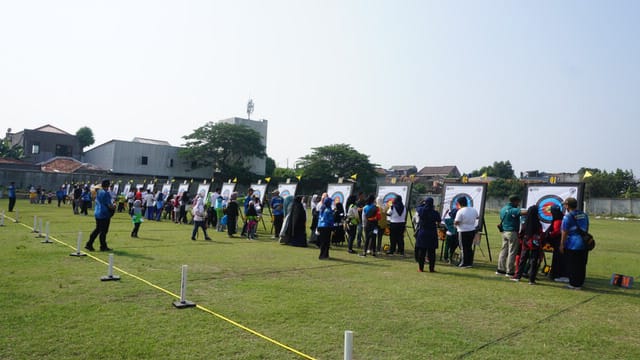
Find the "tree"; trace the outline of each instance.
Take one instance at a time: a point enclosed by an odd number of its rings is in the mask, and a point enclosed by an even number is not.
[[[76,133],[76,137],[77,137],[81,152],[83,152],[83,149],[94,144],[95,142],[94,136],[92,130],[88,127],[81,127]]]
[[[369,156],[360,153],[353,149],[350,145],[344,144],[335,144],[316,148],[313,148],[313,153],[305,156],[301,158],[298,164],[302,170],[306,191],[319,192],[323,191],[327,183],[333,183],[337,182],[338,178],[342,177],[346,180],[357,173],[356,182],[356,188],[363,191],[375,191],[376,179],[375,164],[369,163]]]
[[[585,183],[585,193],[590,197],[626,198],[634,197],[638,191],[638,181],[635,179],[632,171],[618,169],[614,172],[601,171],[598,169],[593,169],[581,168],[578,172],[582,177]],[[591,176],[583,177],[588,170]]]
[[[209,122],[203,126],[194,130],[194,132],[182,137],[187,141],[184,148],[180,150],[180,155],[185,159],[193,164],[195,168],[211,167],[214,177],[225,179],[238,178],[240,182],[247,183],[257,176],[251,172],[248,162],[252,157],[265,158],[265,147],[262,143],[262,136],[256,131],[244,125],[239,125],[224,123],[215,123]]]
[[[267,156],[266,160],[265,169],[265,176],[269,177],[273,176],[274,172],[276,168],[276,163],[274,159],[270,157]]]
[[[475,177],[482,176],[486,173],[487,176],[499,178],[504,179],[512,179],[516,177],[511,164],[509,160],[505,161],[494,162],[492,166],[486,166],[481,168],[477,170],[472,171],[469,175],[469,177]]]
[[[505,179],[499,178],[488,184],[487,195],[494,197],[507,197],[511,195],[518,195],[522,194],[524,190],[525,184],[517,179]]]
[[[23,158],[24,154],[22,146],[18,145],[11,146],[11,144],[8,138],[3,139],[5,140],[0,141],[0,158],[9,158],[18,160]]]

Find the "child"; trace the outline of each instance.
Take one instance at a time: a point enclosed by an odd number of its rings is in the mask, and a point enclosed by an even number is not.
[[[248,203],[248,208],[246,216],[247,224],[247,238],[251,240],[255,240],[255,233],[257,228],[258,212],[255,201],[252,201]]]
[[[131,233],[131,237],[138,238],[138,232],[142,221],[142,216],[141,201],[136,199],[133,203],[132,221],[134,225],[134,227]]]

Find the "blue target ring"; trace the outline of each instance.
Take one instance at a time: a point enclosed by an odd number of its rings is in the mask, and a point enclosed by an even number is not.
[[[335,202],[336,198],[338,198],[340,203],[344,203],[344,194],[342,192],[338,191],[334,192],[331,197],[334,202]]]
[[[461,198],[466,198],[467,200],[467,206],[470,207],[474,207],[473,198],[472,200],[471,196],[465,193],[459,193],[452,198],[450,205],[450,209],[459,209],[458,200]]]
[[[558,196],[554,195],[546,195],[539,199],[536,204],[538,207],[539,217],[542,222],[547,223],[551,223],[553,219],[552,214],[550,210],[552,206],[559,206],[562,210],[562,205],[563,199]]]
[[[290,196],[290,191],[285,189],[285,190],[282,191],[280,195],[280,196],[284,198],[288,196]]]
[[[383,204],[388,207],[392,204],[396,197],[400,195],[397,194],[392,192],[387,194],[383,197]]]

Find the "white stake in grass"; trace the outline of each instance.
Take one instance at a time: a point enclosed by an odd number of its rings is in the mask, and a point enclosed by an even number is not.
[[[344,360],[352,360],[353,346],[353,332],[348,330],[344,332]]]
[[[19,212],[20,211],[16,210],[15,220],[14,221],[15,223],[19,223]]]
[[[38,232],[38,228],[37,226],[38,224],[37,219],[38,221],[37,215],[34,215],[34,218],[33,231],[31,232],[36,233]]]
[[[3,210],[0,217],[0,226],[4,226],[5,213],[4,210]]]
[[[183,265],[182,268],[181,290],[180,295],[180,301],[174,301],[173,304],[176,308],[184,308],[193,307],[197,305],[193,302],[186,300],[186,293],[187,271],[187,265]]]
[[[41,238],[39,237],[43,237],[42,233],[43,227],[43,222],[42,218],[39,218],[39,223],[38,232],[37,230],[38,235],[35,237]]]
[[[77,250],[75,253],[71,253],[70,256],[86,256],[86,254],[81,252],[82,234],[81,230],[78,234],[77,243]]]
[[[116,275],[113,275],[113,261],[114,255],[115,254],[111,253],[109,255],[108,274],[109,275],[101,277],[101,281],[115,281],[120,280],[120,277]]]
[[[45,240],[42,241],[42,243],[51,243],[53,242],[49,240],[49,228],[50,222],[47,221],[46,223]]]

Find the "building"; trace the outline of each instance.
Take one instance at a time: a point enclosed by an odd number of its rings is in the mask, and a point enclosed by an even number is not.
[[[11,146],[19,145],[23,148],[24,156],[23,161],[30,163],[36,164],[57,156],[69,157],[80,161],[82,153],[77,136],[68,133],[51,125],[45,125],[36,129],[25,129],[15,133],[11,133],[11,129],[8,130],[6,135],[10,142]]]
[[[211,179],[213,175],[213,168],[193,168],[192,164],[180,158],[179,153],[180,147],[171,146],[168,142],[141,138],[135,138],[131,141],[113,140],[88,150],[84,155],[83,160],[104,169],[113,174],[120,175],[138,175],[161,178],[178,178]]]
[[[264,119],[257,121],[242,118],[234,117],[218,121],[221,123],[225,123],[237,125],[243,125],[248,127],[256,131],[261,135],[262,139],[262,144],[266,150],[267,137],[268,125],[268,121]],[[247,160],[247,165],[249,165],[249,170],[254,173],[260,176],[265,176],[266,161],[266,157],[264,158],[253,157],[253,158]]]

